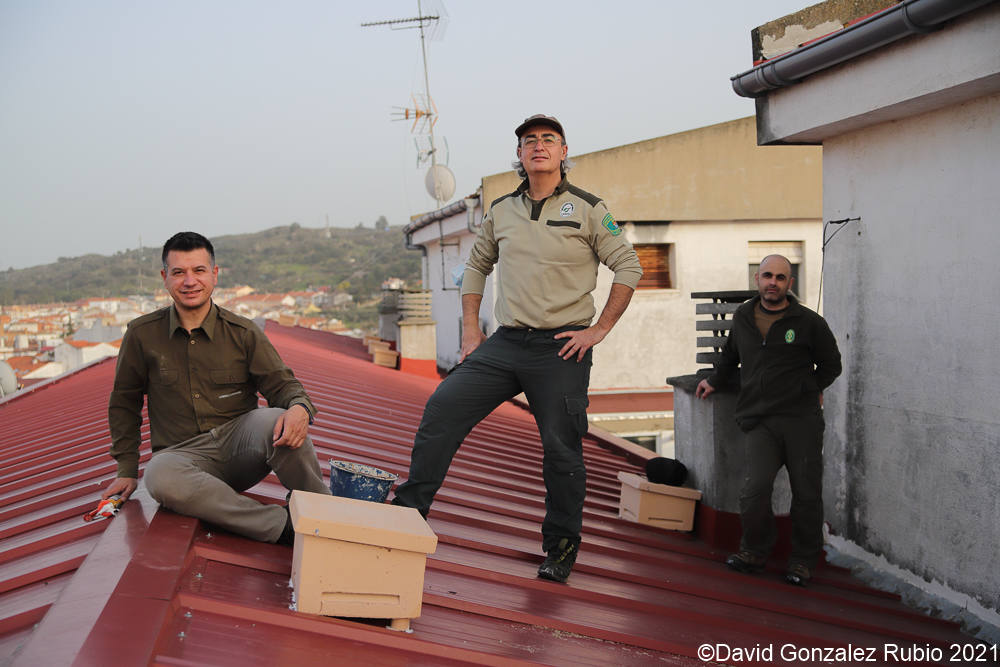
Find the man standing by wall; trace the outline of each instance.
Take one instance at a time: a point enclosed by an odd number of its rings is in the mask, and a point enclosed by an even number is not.
[[[531,406],[543,444],[543,473],[546,489],[546,515],[542,526],[543,549],[548,554],[538,571],[540,577],[564,583],[574,565],[580,541],[586,479],[581,440],[587,429],[586,407],[593,346],[602,341],[626,309],[642,272],[636,255],[601,199],[570,184],[565,176],[567,149],[562,125],[554,117],[532,115],[515,129],[519,174],[525,178],[517,190],[491,203],[467,264],[462,283],[462,360],[429,399],[414,443],[408,480],[397,489],[393,503],[417,508],[425,517],[455,454],[469,431],[501,403],[524,391]],[[499,264],[496,316],[502,326],[487,339],[479,327],[479,314],[486,277]],[[606,264],[615,274],[609,297],[596,323],[591,324],[596,311],[591,293],[596,285],[598,262]]]
[[[792,549],[786,578],[791,584],[806,585],[822,551],[822,439],[825,426],[822,411],[822,391],[836,379],[842,370],[838,344],[824,319],[787,294],[793,283],[790,261],[779,254],[764,257],[755,276],[759,295],[742,305],[733,316],[732,327],[713,375],[699,382],[695,395],[703,399],[734,380],[739,365],[740,387],[734,416],[745,435],[745,477],[740,499],[742,538],[739,553],[729,556],[726,562],[731,569],[748,573],[762,570],[777,538],[771,505],[774,479],[783,464],[787,468],[792,492]]]
[[[286,488],[329,494],[307,429],[316,411],[302,387],[255,323],[216,306],[211,299],[219,273],[212,244],[200,234],[184,231],[171,237],[163,246],[161,276],[174,305],[131,321],[121,344],[109,406],[109,423],[112,439],[111,455],[117,460],[118,475],[101,497],[118,494],[127,499],[137,487],[143,396],[147,395],[153,456],[143,477],[150,495],[167,508],[257,540],[290,544],[295,537],[286,507],[264,504],[241,494],[273,470]],[[258,392],[267,399],[270,408],[258,408]]]

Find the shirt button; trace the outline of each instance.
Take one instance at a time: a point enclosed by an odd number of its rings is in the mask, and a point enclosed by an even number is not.
[[[200,394],[199,393],[195,393],[194,396],[195,399],[199,399],[200,398]]]
[[[193,338],[190,342],[191,345],[195,345],[196,343],[196,342]]]

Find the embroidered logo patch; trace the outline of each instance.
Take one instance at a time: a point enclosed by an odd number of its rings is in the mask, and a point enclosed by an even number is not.
[[[566,202],[560,209],[560,213],[561,217],[568,217],[572,215],[575,209],[575,208],[572,202]]]
[[[602,221],[602,225],[614,236],[619,235],[622,231],[621,227],[617,223],[609,212]]]
[[[795,339],[795,333],[794,329],[790,329],[786,331],[785,338],[785,342],[791,344]]]

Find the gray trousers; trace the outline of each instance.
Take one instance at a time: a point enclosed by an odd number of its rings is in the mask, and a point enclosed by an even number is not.
[[[741,549],[763,557],[769,556],[776,539],[775,520],[772,509],[773,482],[783,464],[788,472],[792,495],[790,514],[792,529],[790,562],[803,564],[811,569],[818,563],[823,548],[822,445],[824,422],[822,412],[817,409],[817,413],[800,416],[776,416],[763,418],[745,437],[745,477],[740,499],[742,534]]]
[[[178,513],[198,518],[235,533],[260,541],[275,542],[282,534],[288,515],[283,506],[261,503],[241,493],[259,482],[273,470],[283,485],[289,489],[331,494],[323,476],[310,438],[297,448],[272,447],[273,426],[284,410],[277,408],[259,408],[198,436],[154,453],[145,470],[143,480],[151,496],[163,506]]]

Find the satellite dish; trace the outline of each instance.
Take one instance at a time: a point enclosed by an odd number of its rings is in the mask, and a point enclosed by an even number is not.
[[[434,165],[429,169],[425,178],[425,185],[429,195],[439,202],[444,202],[450,199],[454,195],[456,187],[455,177],[452,171],[447,167],[443,165]]]
[[[17,378],[11,366],[4,361],[0,361],[0,397],[4,397],[17,391]]]

